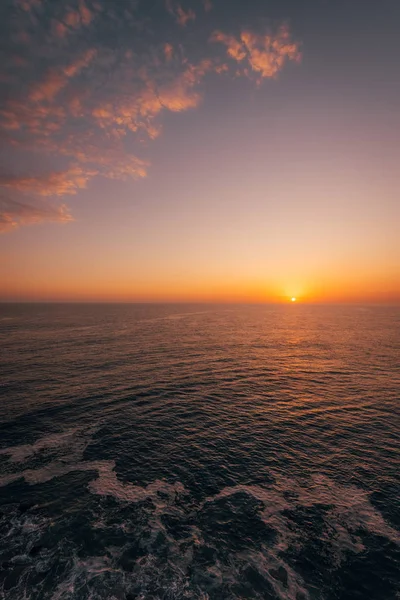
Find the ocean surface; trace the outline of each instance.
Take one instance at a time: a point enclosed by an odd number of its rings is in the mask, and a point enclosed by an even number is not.
[[[255,306],[161,305],[29,305],[0,305],[0,597],[9,600],[181,599],[400,600],[400,410],[400,311],[397,307],[279,305]]]

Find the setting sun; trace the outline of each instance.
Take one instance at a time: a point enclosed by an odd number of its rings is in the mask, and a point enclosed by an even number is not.
[[[296,297],[292,297],[291,300],[291,302],[296,302]]]

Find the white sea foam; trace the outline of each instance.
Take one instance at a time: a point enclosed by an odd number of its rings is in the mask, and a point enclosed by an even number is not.
[[[88,466],[91,464],[97,464],[96,470],[98,470],[98,478],[90,482],[89,489],[95,494],[112,496],[120,500],[128,502],[140,502],[150,497],[154,500],[156,505],[165,506],[165,501],[161,499],[159,493],[167,495],[169,499],[175,498],[175,495],[185,491],[184,486],[179,482],[172,484],[160,480],[156,480],[145,487],[135,485],[131,483],[124,483],[119,480],[115,471],[115,464],[111,461],[106,462],[86,463]],[[82,468],[78,464],[77,468]]]
[[[120,574],[120,570],[114,568],[110,559],[106,556],[91,557],[84,560],[79,559],[75,556],[70,570],[68,575],[57,587],[52,597],[52,600],[61,600],[65,598],[70,598],[81,587],[83,582],[86,585],[96,578],[100,578],[106,574]],[[114,597],[111,591],[110,600]]]
[[[308,480],[299,480],[277,477],[275,483],[269,487],[241,485],[224,488],[217,495],[206,498],[201,507],[223,498],[228,498],[238,493],[245,493],[262,502],[264,507],[260,512],[260,516],[264,523],[275,530],[277,537],[273,544],[263,546],[261,550],[240,553],[233,557],[231,567],[238,561],[240,565],[248,564],[254,568],[268,580],[279,599],[295,600],[301,593],[305,599],[310,597],[305,584],[301,578],[282,558],[282,553],[294,546],[300,549],[303,541],[301,532],[295,533],[289,522],[289,517],[285,515],[285,510],[295,511],[301,507],[309,508],[322,504],[327,506],[323,517],[330,534],[324,538],[324,543],[332,549],[330,553],[337,567],[345,557],[347,550],[356,553],[362,552],[365,548],[359,533],[363,531],[385,537],[395,543],[400,545],[400,534],[386,522],[380,512],[372,506],[368,493],[354,486],[341,485],[324,476],[315,476]],[[284,585],[275,575],[280,566],[285,570],[287,579]]]
[[[50,434],[39,439],[32,444],[27,444],[15,446],[11,446],[0,450],[0,455],[5,455],[10,456],[11,463],[19,463],[26,462],[28,459],[45,450],[58,450],[63,448],[68,450],[68,457],[69,461],[78,460],[82,457],[84,451],[93,435],[98,429],[94,427],[89,428],[77,427],[62,432]]]
[[[264,504],[261,516],[264,522],[278,532],[277,549],[286,550],[294,534],[290,531],[283,513],[298,506],[311,507],[317,504],[323,504],[329,507],[323,516],[335,533],[335,538],[330,542],[345,550],[360,551],[364,548],[357,534],[357,530],[366,530],[377,535],[381,535],[400,545],[400,534],[387,523],[379,511],[372,506],[367,492],[355,486],[343,486],[325,476],[317,475],[309,479],[297,480],[277,476],[274,484],[268,487],[259,486],[239,485],[225,488],[216,495],[205,499],[202,505],[241,492],[249,494]],[[155,508],[163,508],[174,503],[178,495],[186,491],[180,481],[172,484],[165,481],[157,480],[144,487],[119,480],[115,468],[115,461],[84,461],[80,460],[96,428],[75,428],[59,433],[50,435],[38,440],[33,444],[11,447],[1,450],[0,454],[9,455],[11,463],[23,463],[30,457],[45,449],[68,449],[68,456],[62,459],[57,458],[43,467],[3,475],[0,479],[0,486],[5,486],[21,478],[32,485],[49,481],[54,478],[63,476],[75,471],[96,471],[98,476],[89,483],[89,490],[95,494],[114,497],[123,502],[140,502],[151,497]],[[290,492],[296,499],[289,498],[284,492]]]
[[[400,545],[400,534],[387,523],[379,511],[373,507],[367,492],[355,486],[342,485],[325,476],[318,475],[307,479],[286,478],[276,474],[274,483],[268,486],[254,485],[240,485],[224,488],[218,494],[208,497],[196,509],[201,511],[209,504],[242,492],[263,503],[259,514],[262,521],[276,532],[276,538],[261,547],[232,554],[227,565],[217,560],[205,569],[217,586],[238,581],[246,566],[251,567],[267,579],[279,599],[294,600],[300,595],[309,598],[305,583],[296,571],[282,559],[282,553],[291,548],[301,548],[303,530],[294,528],[286,511],[290,511],[324,505],[321,516],[329,533],[320,532],[336,566],[343,561],[348,551],[358,553],[364,550],[361,531],[385,537]],[[202,530],[194,525],[185,528],[186,549],[182,551],[181,542],[168,533],[161,517],[171,513],[176,519],[186,519],[183,509],[177,501],[179,496],[188,493],[182,483],[156,480],[145,486],[120,480],[117,475],[115,462],[111,460],[82,461],[83,453],[95,429],[76,428],[59,434],[53,434],[31,444],[4,449],[1,453],[9,456],[12,463],[20,463],[44,449],[71,450],[65,459],[57,458],[48,464],[36,469],[25,469],[18,473],[4,475],[0,480],[0,485],[6,485],[22,477],[30,485],[43,483],[76,471],[93,472],[93,478],[88,485],[91,494],[112,497],[123,503],[138,503],[150,499],[153,507],[144,526],[148,535],[141,543],[148,553],[147,557],[138,561],[134,572],[135,582],[142,582],[144,591],[154,572],[150,563],[157,535],[162,532],[168,549],[169,563],[177,577],[169,582],[172,598],[176,586],[186,589],[189,584],[188,570],[193,561],[194,549],[204,544]],[[70,597],[82,579],[86,582],[112,574],[125,582],[126,573],[116,566],[116,560],[108,557],[93,557],[84,561],[76,559],[65,581],[60,584],[52,598],[59,600]],[[93,527],[105,528],[107,523],[100,518]],[[276,576],[279,572],[285,576]]]
[[[178,494],[185,492],[184,486],[179,482],[171,484],[162,480],[156,480],[144,487],[127,482],[123,482],[118,479],[114,461],[91,461],[69,462],[55,460],[45,466],[35,469],[26,469],[17,473],[7,474],[0,478],[0,486],[6,485],[23,478],[28,484],[33,485],[47,482],[57,477],[61,477],[75,471],[94,471],[98,476],[89,482],[89,490],[94,494],[105,496],[111,496],[121,501],[133,503],[151,499],[156,509],[162,509],[174,503]]]
[[[279,540],[277,546],[281,552],[287,550],[289,543],[293,542],[295,535],[288,525],[287,519],[283,513],[287,510],[292,510],[302,506],[308,508],[322,504],[328,507],[324,515],[324,519],[331,531],[335,531],[335,536],[326,541],[331,544],[339,551],[338,560],[346,549],[357,553],[365,549],[358,532],[362,530],[385,537],[395,543],[400,545],[400,534],[386,522],[381,514],[371,503],[367,492],[355,486],[347,486],[338,484],[326,476],[318,475],[306,480],[299,480],[277,477],[276,482],[270,487],[240,485],[225,488],[215,496],[207,498],[205,502],[213,502],[219,499],[231,496],[239,492],[244,492],[263,502],[264,508],[261,512],[262,519],[269,526],[273,527],[278,534]],[[295,499],[290,499],[285,495],[285,491],[293,494]]]

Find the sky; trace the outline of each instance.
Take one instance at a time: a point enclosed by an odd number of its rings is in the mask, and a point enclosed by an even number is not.
[[[161,301],[286,302],[295,297],[301,302],[400,302],[400,191],[399,187],[400,131],[400,2],[394,0],[75,0],[1,0],[0,11],[0,301]]]

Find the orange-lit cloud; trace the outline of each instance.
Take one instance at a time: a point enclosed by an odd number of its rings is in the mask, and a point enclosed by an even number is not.
[[[68,80],[79,74],[81,70],[89,66],[96,54],[95,49],[89,49],[82,54],[82,56],[78,56],[75,60],[63,68],[51,71],[46,74],[44,80],[35,85],[30,92],[29,97],[32,101],[37,102],[45,101],[48,102],[52,101],[64,87],[68,84]]]
[[[220,31],[215,31],[211,37],[211,42],[221,42],[226,46],[228,55],[237,61],[242,61],[246,56],[246,49],[241,41],[236,39],[234,36],[226,34]]]
[[[62,39],[69,33],[82,27],[89,27],[95,16],[95,11],[89,8],[84,0],[79,0],[77,7],[67,7],[66,13],[63,16],[60,21],[54,21],[53,30],[56,36],[57,37]]]
[[[41,0],[16,0],[16,5],[21,8],[25,11],[28,12],[35,8],[39,7],[41,4]]]
[[[193,10],[190,10],[186,11],[179,6],[177,8],[177,20],[178,24],[182,26],[186,26],[187,23],[192,20],[194,21],[196,17],[196,16]]]
[[[71,156],[82,165],[91,165],[95,166],[99,169],[102,176],[112,179],[137,179],[146,177],[149,165],[146,161],[128,153],[124,152],[123,148],[114,144],[105,152],[101,149],[88,145],[84,145],[83,151],[75,146],[69,149],[66,148],[62,151],[67,155]],[[99,172],[92,171],[93,175]]]
[[[138,86],[129,94],[127,88],[109,102],[99,104],[92,110],[92,115],[99,127],[110,132],[117,138],[124,136],[129,132],[145,131],[151,139],[156,138],[160,131],[155,121],[163,110],[174,112],[182,112],[197,107],[201,99],[201,95],[195,88],[200,84],[206,73],[213,69],[212,61],[205,60],[196,65],[185,65],[182,71],[176,75],[173,71],[168,78],[164,76],[160,81],[148,74],[147,70],[142,70],[142,76]]]
[[[18,146],[21,142],[19,136],[20,133],[28,137],[43,138],[60,130],[65,121],[66,114],[63,106],[28,103],[18,99],[9,101],[0,112],[0,129],[14,134],[11,139],[11,143]]]
[[[169,13],[175,17],[177,23],[184,28],[187,24],[187,23],[196,19],[196,13],[191,9],[184,10],[181,5],[177,3],[172,0],[166,0],[166,6]]]
[[[81,26],[86,26],[90,24],[93,19],[94,15],[89,9],[83,0],[79,0],[78,4],[78,8],[76,11],[70,10],[66,13],[65,20],[66,24],[75,28]]]
[[[238,39],[231,35],[227,35],[220,31],[215,31],[211,38],[211,42],[219,42],[225,45],[229,56],[236,61],[240,63],[245,62],[250,66],[252,71],[259,75],[262,78],[270,78],[275,76],[283,67],[286,61],[290,60],[295,61],[299,61],[301,57],[298,44],[292,41],[287,27],[282,26],[275,35],[267,35],[263,36],[247,31],[243,31]]]
[[[80,56],[76,60],[65,67],[63,71],[66,77],[70,78],[76,76],[83,69],[89,66],[92,61],[96,55],[96,49],[90,48]]]
[[[81,189],[85,188],[92,177],[96,175],[97,171],[76,166],[63,171],[53,172],[38,176],[20,176],[0,175],[0,189],[6,190],[0,196],[0,232],[10,231],[22,225],[29,225],[45,221],[58,222],[70,222],[72,218],[66,205],[55,201],[54,198],[74,195]],[[29,198],[26,202],[24,198]]]
[[[0,196],[0,231],[2,233],[13,230],[23,225],[29,225],[44,222],[56,222],[65,223],[73,220],[67,208],[64,204],[57,206],[43,203],[32,205],[10,199]]]
[[[166,59],[169,62],[173,57],[173,47],[171,44],[167,43],[164,46],[164,51]]]
[[[60,196],[76,194],[78,190],[86,187],[88,182],[93,176],[97,174],[97,171],[84,169],[80,166],[72,167],[65,171],[55,172],[39,176],[29,177],[7,176],[0,176],[0,187],[34,195],[45,196]]]
[[[107,7],[94,0],[68,0],[62,4],[47,4],[40,0],[13,0],[20,10],[20,19],[11,25],[16,29],[10,32],[12,51],[9,70],[5,74],[5,84],[10,89],[0,110],[0,137],[14,149],[42,153],[46,160],[62,165],[50,168],[50,174],[0,175],[0,187],[17,196],[11,199],[20,202],[19,194],[26,196],[29,203],[40,197],[53,198],[56,213],[60,197],[76,193],[87,186],[93,177],[101,176],[113,179],[139,179],[147,176],[151,161],[142,156],[144,143],[157,138],[162,130],[162,115],[167,112],[180,113],[197,108],[203,99],[202,85],[208,73],[220,74],[229,71],[229,66],[216,57],[198,57],[192,61],[187,58],[182,44],[172,44],[161,39],[158,45],[137,48],[132,44],[131,27],[141,31],[135,12],[135,3],[118,15],[119,5]],[[291,43],[287,29],[282,28],[275,36],[259,36],[248,31],[242,33],[239,40],[220,31],[212,35],[212,41],[224,43],[230,56],[236,63],[245,64],[262,77],[271,77],[282,68],[284,62],[298,57],[297,45]],[[96,43],[96,27],[101,22],[103,27],[122,19],[129,23],[129,34],[121,43],[121,49],[112,49],[103,40],[104,30]],[[166,7],[179,26],[185,26],[196,18],[194,11],[173,0],[166,0]],[[202,0],[203,8],[208,12],[212,7],[210,0]]]

